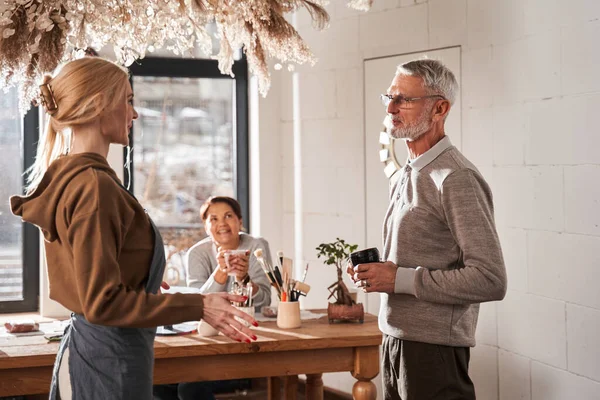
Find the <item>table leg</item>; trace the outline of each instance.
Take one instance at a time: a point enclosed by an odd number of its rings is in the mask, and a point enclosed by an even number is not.
[[[306,400],[323,400],[324,396],[323,391],[323,385],[322,374],[306,374]]]
[[[371,347],[363,347],[355,348],[354,359],[354,368],[351,372],[353,377],[355,377],[358,381],[354,384],[352,393],[355,400],[376,400],[377,395],[375,384],[370,381],[379,374],[379,350],[378,346],[373,346]]]
[[[296,375],[290,375],[285,378],[284,384],[284,388],[285,400],[295,400],[297,399],[298,387],[298,376]]]
[[[279,377],[268,377],[267,380],[268,400],[281,400],[281,382]]]

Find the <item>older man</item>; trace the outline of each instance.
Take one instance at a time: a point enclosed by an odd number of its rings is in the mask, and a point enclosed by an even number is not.
[[[379,327],[384,334],[382,367],[385,400],[475,400],[474,386],[468,374],[470,347],[475,345],[475,332],[480,302],[502,300],[506,291],[506,273],[494,220],[491,190],[481,174],[451,143],[445,132],[444,123],[456,96],[458,87],[454,74],[439,61],[423,59],[400,65],[388,91],[382,98],[387,110],[386,126],[391,137],[405,140],[410,159],[392,179],[390,189],[390,201],[383,225],[383,263],[360,264],[354,268],[353,279],[365,292],[381,292]]]

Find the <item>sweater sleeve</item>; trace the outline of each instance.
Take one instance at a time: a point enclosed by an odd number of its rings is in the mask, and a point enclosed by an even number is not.
[[[89,185],[79,200],[67,232],[67,239],[73,251],[73,262],[76,279],[76,288],[85,318],[91,323],[110,326],[131,327],[151,327],[201,319],[203,314],[203,296],[199,294],[151,294],[125,286],[122,281],[118,257],[128,230],[137,228],[130,226],[134,211],[121,201],[116,191],[121,189],[112,183],[98,179]]]
[[[213,293],[226,291],[226,283],[222,284],[215,281],[214,274],[217,270],[217,267],[211,273],[212,265],[211,258],[213,256],[209,246],[198,245],[193,247],[188,251],[186,264],[187,268],[187,286],[190,287],[199,288],[201,293]]]
[[[440,196],[443,209],[449,228],[461,252],[462,260],[456,268],[447,270],[435,270],[422,267],[417,268],[415,280],[415,290],[417,298],[435,303],[458,304],[478,303],[488,301],[501,300],[506,292],[507,278],[500,245],[494,222],[492,197],[490,189],[481,176],[469,169],[461,169],[448,176],[442,184]]]

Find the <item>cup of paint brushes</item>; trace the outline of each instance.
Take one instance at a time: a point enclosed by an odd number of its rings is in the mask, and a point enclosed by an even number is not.
[[[277,326],[282,329],[292,329],[301,327],[300,308],[300,303],[297,301],[281,301],[278,306],[277,319]]]

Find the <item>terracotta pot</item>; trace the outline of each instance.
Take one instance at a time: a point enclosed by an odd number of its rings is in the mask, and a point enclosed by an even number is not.
[[[350,306],[341,304],[329,303],[328,306],[328,318],[330,323],[345,322],[358,322],[363,323],[364,319],[364,308],[362,303],[356,304]]]

